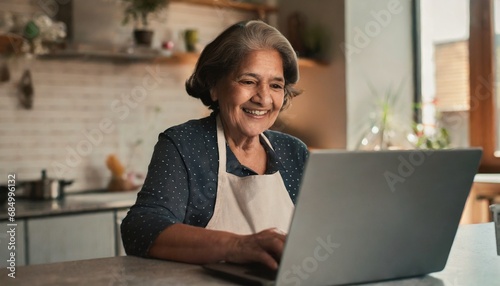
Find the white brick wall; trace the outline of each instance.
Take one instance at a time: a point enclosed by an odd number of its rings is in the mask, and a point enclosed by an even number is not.
[[[11,82],[0,83],[0,183],[5,183],[9,173],[16,173],[19,181],[39,178],[41,170],[46,168],[49,176],[76,180],[68,191],[80,191],[106,188],[110,175],[105,165],[107,154],[116,153],[125,164],[129,164],[131,170],[145,173],[158,133],[170,126],[208,114],[208,110],[199,101],[188,96],[184,89],[184,82],[194,68],[193,64],[173,65],[163,64],[157,65],[149,62],[122,64],[115,64],[110,61],[66,60],[10,60],[9,65],[11,72]],[[156,24],[157,30],[166,29],[177,32],[189,27],[200,28],[200,43],[205,44],[227,26],[237,21],[254,16],[249,14],[214,8],[172,3],[169,9],[166,22]],[[25,67],[31,70],[35,92],[33,110],[25,110],[18,104],[18,82]],[[37,1],[23,0],[9,0],[0,2],[0,10],[28,14],[37,12]],[[160,73],[158,85],[151,89],[144,87],[147,91],[142,100],[132,100],[136,107],[127,107],[121,96],[129,97],[140,90],[146,77],[153,86],[152,70]],[[99,123],[106,118],[115,129],[107,134],[99,131]],[[139,139],[143,140],[130,159],[134,144]],[[86,134],[94,134],[90,139]]]

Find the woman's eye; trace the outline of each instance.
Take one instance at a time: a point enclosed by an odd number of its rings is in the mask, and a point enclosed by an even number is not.
[[[283,86],[279,84],[273,84],[270,86],[274,89],[283,89]]]
[[[246,85],[250,85],[254,84],[254,82],[249,80],[242,80],[241,83]]]

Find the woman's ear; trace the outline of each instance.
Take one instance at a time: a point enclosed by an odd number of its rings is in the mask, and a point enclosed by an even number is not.
[[[217,88],[216,87],[212,87],[212,89],[211,87],[209,91],[210,93],[210,97],[212,100],[212,101],[216,102],[218,98],[217,94],[217,90],[216,92]]]

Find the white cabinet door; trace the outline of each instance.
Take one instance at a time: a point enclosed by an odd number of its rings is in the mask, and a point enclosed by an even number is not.
[[[25,220],[16,220],[15,225],[9,225],[9,221],[4,221],[0,222],[0,268],[8,267],[10,263],[6,260],[11,260],[11,252],[15,252],[15,265],[17,266],[26,265],[25,232]]]
[[[121,230],[121,224],[123,220],[126,216],[129,210],[125,210],[117,210],[116,213],[116,255],[119,256],[125,256],[126,254],[123,246],[120,228]]]
[[[28,242],[29,264],[36,264],[67,261],[115,256],[115,221],[114,211],[96,213],[58,216],[53,217],[30,219],[27,222],[27,230]]]

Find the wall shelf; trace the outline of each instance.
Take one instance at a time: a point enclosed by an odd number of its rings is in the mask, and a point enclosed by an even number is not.
[[[171,2],[176,3],[182,3],[199,5],[215,7],[220,8],[228,8],[240,10],[242,11],[253,12],[257,13],[259,15],[259,19],[265,20],[268,13],[274,13],[278,11],[278,8],[275,6],[264,4],[251,3],[247,2],[242,2],[231,0],[171,0]]]
[[[151,50],[147,52],[139,53],[131,53],[108,51],[89,51],[67,50],[63,50],[54,53],[37,56],[38,59],[45,60],[64,60],[68,59],[83,60],[96,60],[113,62],[118,63],[149,62],[161,64],[186,64],[195,65],[199,57],[198,53],[179,52],[169,56],[164,56],[155,50]],[[324,66],[326,65],[313,59],[302,58],[298,58],[298,64],[300,68],[308,68]]]
[[[164,64],[195,64],[199,55],[195,53],[177,53],[167,57],[154,50],[150,50],[146,52],[130,53],[111,51],[89,51],[67,50],[60,51],[48,54],[37,56],[38,59],[45,60],[64,60],[68,59],[83,60],[93,60],[106,61],[118,63],[149,62]]]

